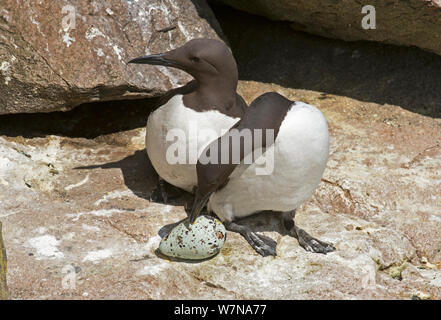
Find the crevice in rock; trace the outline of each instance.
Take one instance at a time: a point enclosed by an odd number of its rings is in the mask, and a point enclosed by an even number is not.
[[[145,126],[149,113],[154,109],[158,101],[157,97],[148,99],[134,100],[126,100],[88,103],[83,104],[70,111],[64,112],[35,113],[31,114],[18,114],[0,115],[0,136],[15,137],[21,136],[25,138],[44,137],[48,135],[56,135],[75,138],[82,138],[93,139],[100,136],[117,132],[140,128]]]
[[[205,19],[212,29],[216,32],[217,36],[227,43],[228,43],[228,40],[224,33],[222,28],[216,16],[213,11],[214,10],[207,10],[207,7],[204,0],[190,0],[193,4],[200,18]]]
[[[328,180],[324,178],[323,178],[320,180],[326,183],[337,187],[343,191],[347,199],[348,198],[351,202],[355,202],[354,201],[352,197],[350,190],[345,188],[338,183],[333,181]]]
[[[439,142],[438,142],[434,145],[424,149],[415,156],[412,159],[412,160],[406,163],[403,163],[401,166],[402,168],[409,169],[414,165],[424,159],[426,153],[431,150],[438,148],[441,146],[441,141]]]
[[[14,34],[18,35],[21,40],[29,46],[32,50],[40,59],[44,61],[44,62],[51,71],[59,78],[65,83],[67,88],[70,88],[71,86],[67,80],[62,77],[60,73],[59,73],[55,70],[54,69],[44,56],[41,55],[38,50],[35,49],[30,42],[26,40],[24,36],[18,31],[15,28],[14,30]]]
[[[192,272],[189,273],[189,274],[198,281],[205,285],[206,286],[212,288],[219,289],[227,293],[235,295],[237,300],[242,298],[238,297],[237,298],[238,294],[236,292],[229,290],[228,289],[224,287],[213,283],[209,281],[208,281]]]
[[[224,33],[228,39],[238,64],[240,79],[268,83],[275,83],[285,87],[303,89],[350,97],[362,101],[399,106],[413,112],[436,118],[441,118],[441,91],[439,87],[441,80],[441,56],[413,47],[405,47],[365,41],[346,42],[346,41],[330,39],[293,30],[289,22],[275,22],[262,17],[249,14],[211,2],[209,3]]]
[[[350,204],[348,207],[348,212],[345,213],[347,213],[354,214],[356,207],[356,202],[353,198],[351,193],[350,190],[345,188],[337,182],[331,181],[324,178],[322,178],[321,181],[323,182],[339,189],[343,192],[343,196],[348,200]],[[363,216],[362,218],[365,219],[367,218]]]
[[[105,220],[105,222],[114,229],[121,233],[122,233],[136,241],[137,243],[141,243],[145,242],[140,237],[129,232],[122,227],[119,226],[115,223],[109,219]]]

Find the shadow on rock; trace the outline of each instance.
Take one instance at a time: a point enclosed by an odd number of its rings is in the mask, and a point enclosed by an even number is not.
[[[70,111],[64,112],[36,113],[0,115],[0,135],[15,137],[22,136],[25,138],[44,137],[48,135],[57,135],[69,137],[79,137],[91,139],[104,135],[144,127],[146,124],[149,113],[158,105],[158,98],[149,98],[151,99],[129,100],[98,102],[83,104]]]
[[[236,221],[243,226],[249,227],[253,232],[276,232],[283,236],[288,234],[284,227],[283,228],[282,218],[281,214],[276,212],[270,211],[262,211]]]
[[[276,212],[270,211],[261,211],[241,219],[235,220],[240,224],[249,228],[255,232],[276,232],[283,236],[288,234],[282,223],[282,218],[281,214]],[[185,220],[184,219],[174,223],[163,226],[158,232],[158,235],[162,238],[166,236],[177,225]],[[214,217],[220,220],[215,213],[212,212],[208,213],[206,208],[204,208],[200,215],[209,215]]]
[[[125,185],[137,196],[154,202],[163,203],[162,201],[155,199],[158,197],[151,197],[154,195],[158,182],[158,175],[153,167],[145,149],[136,151],[131,155],[120,160],[103,164],[92,165],[73,168],[76,169],[94,169],[99,168],[103,169],[120,168],[122,173]],[[166,190],[170,200],[168,204],[181,206],[186,204],[192,197],[192,195],[171,185],[166,184]]]
[[[174,223],[169,224],[164,226],[159,229],[158,234],[161,238],[161,239],[168,235],[172,230],[174,228],[186,219],[183,219],[179,221]]]
[[[212,11],[208,5],[207,5],[205,0],[190,0],[193,4],[200,18],[205,19],[213,30],[216,32],[217,36],[223,40],[224,42],[228,43],[228,39],[225,36],[220,25]]]
[[[358,100],[380,104],[397,105],[414,112],[437,118],[441,118],[441,57],[414,47],[403,47],[363,41],[349,42],[334,40],[295,31],[285,22],[274,22],[261,17],[251,15],[223,6],[212,5],[213,10],[225,34],[229,40],[238,64],[240,79],[279,84],[285,87],[311,90],[354,98]]]

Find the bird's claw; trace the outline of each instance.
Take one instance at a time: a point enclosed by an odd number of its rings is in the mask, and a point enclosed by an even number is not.
[[[298,241],[301,247],[310,252],[317,253],[327,254],[328,253],[336,250],[336,249],[333,245],[319,240],[311,236],[305,231],[299,228],[296,232]]]
[[[259,235],[259,234],[253,232],[249,232],[245,237],[249,243],[253,248],[256,252],[265,257],[266,256],[275,256],[277,255],[276,251],[276,247],[277,243],[272,239],[263,235]]]

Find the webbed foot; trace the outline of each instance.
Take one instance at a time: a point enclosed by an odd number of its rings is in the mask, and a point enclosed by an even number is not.
[[[248,227],[240,225],[231,221],[230,223],[226,224],[226,229],[230,231],[240,233],[247,241],[256,252],[263,256],[277,256],[276,250],[277,242],[267,236],[261,235],[251,231]]]
[[[325,254],[330,252],[335,251],[335,247],[331,244],[322,241],[315,238],[311,236],[305,231],[303,229],[297,228],[295,232],[297,236],[293,235],[293,236],[297,238],[300,245],[302,247],[306,250],[310,252],[320,253]]]
[[[310,235],[305,231],[296,226],[294,221],[295,215],[295,209],[294,211],[283,213],[283,223],[285,227],[289,234],[298,240],[300,246],[306,250],[310,252],[326,254],[336,250],[333,245],[322,241],[315,238]]]

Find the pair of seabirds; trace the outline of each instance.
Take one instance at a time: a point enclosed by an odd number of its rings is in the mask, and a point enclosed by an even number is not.
[[[217,215],[229,231],[240,233],[261,256],[276,255],[276,242],[240,224],[237,220],[261,211],[279,212],[284,226],[290,235],[298,239],[300,245],[308,251],[327,254],[335,249],[332,245],[314,238],[294,223],[296,209],[313,194],[321,179],[327,162],[329,150],[329,135],[326,121],[322,113],[315,107],[302,102],[291,101],[274,92],[264,94],[255,99],[248,108],[241,96],[236,93],[238,74],[236,62],[229,48],[221,41],[210,39],[194,39],[177,49],[163,53],[135,58],[128,63],[157,65],[182,69],[195,79],[182,87],[170,90],[160,101],[160,107],[150,114],[146,128],[146,149],[153,166],[161,179],[177,187],[196,194],[189,218],[192,224],[205,206]],[[197,124],[197,130],[211,129],[218,133],[207,147],[207,141],[197,141],[197,151],[205,147],[203,153],[208,157],[213,150],[218,150],[220,159],[225,141],[231,141],[237,131],[262,129],[262,146],[253,143],[251,150],[245,146],[242,139],[240,150],[240,163],[231,161],[231,154],[228,163],[202,163],[201,158],[196,163],[170,164],[167,160],[167,148],[171,145],[166,136],[170,130],[179,129],[186,133],[183,147],[187,152],[193,138],[189,133],[192,122]],[[257,157],[250,163],[245,163],[244,158],[260,148],[263,157],[271,151],[274,167],[270,174],[256,175],[259,166]],[[266,139],[265,130],[272,130],[274,139]]]

